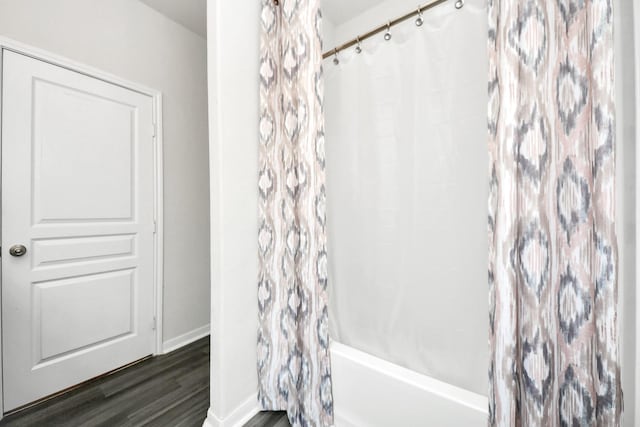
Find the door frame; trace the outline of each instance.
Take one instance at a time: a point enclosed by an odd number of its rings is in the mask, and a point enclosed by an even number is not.
[[[155,220],[154,247],[154,310],[155,342],[154,355],[163,354],[163,256],[164,252],[163,225],[163,152],[162,97],[161,91],[133,82],[59,55],[4,37],[0,36],[0,107],[2,106],[2,72],[3,68],[2,59],[4,50],[11,51],[103,81],[151,97],[153,106],[154,146],[154,216]],[[0,420],[4,414],[3,401],[4,391],[2,379],[2,349],[0,340]],[[0,130],[2,122],[2,116],[0,108]],[[0,152],[0,168],[2,167],[1,150]],[[2,143],[2,135],[0,131],[0,148]],[[0,315],[0,330],[2,328]]]

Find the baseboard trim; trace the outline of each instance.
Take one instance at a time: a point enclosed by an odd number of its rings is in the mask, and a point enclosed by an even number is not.
[[[258,405],[257,394],[253,394],[239,406],[228,416],[224,418],[220,418],[214,413],[212,408],[208,408],[207,417],[204,422],[203,427],[241,427],[257,414],[260,410]]]
[[[188,332],[177,337],[172,338],[163,342],[162,350],[162,354],[166,354],[176,350],[202,338],[210,334],[210,325],[208,324],[201,327]]]

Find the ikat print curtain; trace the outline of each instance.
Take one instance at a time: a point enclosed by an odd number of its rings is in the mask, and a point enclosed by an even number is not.
[[[259,402],[264,410],[286,410],[292,426],[329,426],[333,424],[333,407],[329,344],[327,297],[327,263],[325,217],[325,170],[321,23],[320,0],[262,0],[261,24],[260,103],[261,115],[259,133],[259,252],[260,268],[258,286],[259,327],[257,344],[258,352]]]
[[[622,403],[617,335],[617,254],[614,221],[615,193],[615,159],[614,65],[612,32],[613,0],[489,0],[489,97],[490,169],[489,244],[490,319],[489,426],[617,426],[620,422]]]

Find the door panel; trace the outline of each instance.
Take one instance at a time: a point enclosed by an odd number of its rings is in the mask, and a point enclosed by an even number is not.
[[[134,152],[137,136],[135,130],[137,108],[122,101],[104,98],[47,81],[35,79],[33,83],[33,127],[35,131],[33,137],[34,162],[33,166],[34,202],[33,211],[36,224],[56,222],[132,221],[134,216],[133,207],[132,178],[135,173]]]
[[[3,51],[2,124],[2,301],[4,409],[8,411],[149,355],[154,352],[154,158],[152,124],[153,106],[150,97],[95,78],[9,51]],[[9,247],[18,244],[26,246],[27,254],[17,257],[9,255]]]
[[[34,324],[41,326],[34,328],[34,341],[40,349],[35,368],[41,363],[56,357],[132,333],[133,319],[135,315],[134,292],[134,269],[89,275],[74,278],[36,283],[34,290]],[[82,304],[67,305],[67,300],[80,299]]]
[[[130,256],[135,256],[135,235],[124,235],[120,236],[90,237],[81,238],[49,239],[34,240],[33,244],[32,253],[33,268],[47,268],[53,266],[60,266],[66,264],[93,261],[102,261],[111,258]]]

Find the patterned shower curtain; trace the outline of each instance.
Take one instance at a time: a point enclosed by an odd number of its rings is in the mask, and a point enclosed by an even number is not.
[[[622,407],[617,335],[617,254],[614,222],[615,192],[615,155],[614,65],[612,32],[613,0],[489,0],[489,85],[490,181],[489,228],[490,336],[491,350],[489,404],[489,426],[619,426]]]
[[[259,402],[264,410],[286,410],[292,426],[329,426],[333,424],[333,409],[327,300],[327,264],[325,214],[325,170],[321,24],[320,0],[262,0],[261,26],[260,105],[261,109],[259,155],[259,249],[260,267],[258,287],[259,321],[258,352]]]

